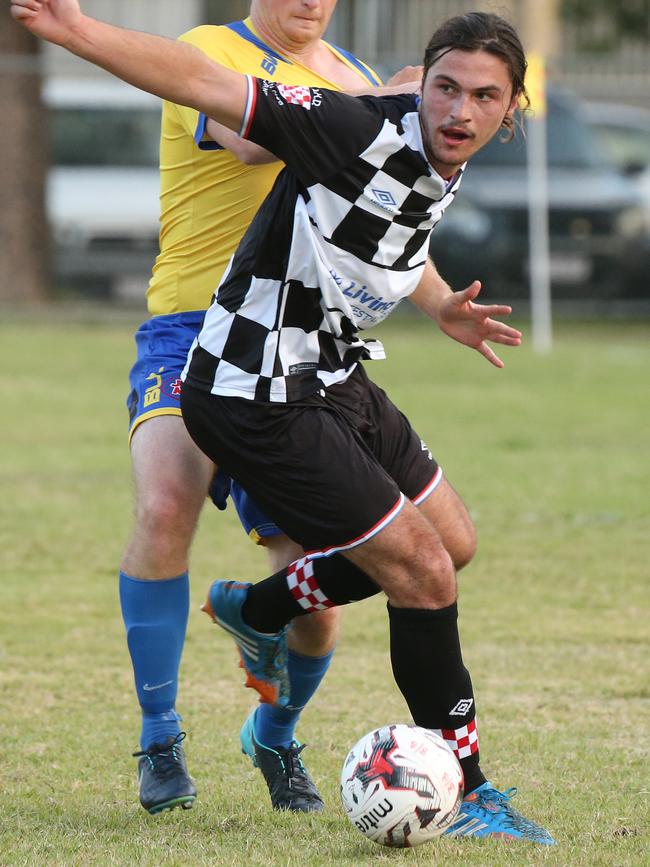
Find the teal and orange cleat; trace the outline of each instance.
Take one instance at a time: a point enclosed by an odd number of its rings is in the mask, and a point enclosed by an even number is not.
[[[445,832],[443,836],[464,837],[489,837],[507,840],[521,839],[544,845],[555,845],[555,840],[544,828],[523,816],[511,806],[510,801],[517,790],[512,788],[504,792],[498,791],[488,781],[466,796],[463,800],[457,817]]]
[[[240,655],[240,666],[245,669],[247,675],[245,686],[256,689],[260,696],[260,701],[284,707],[288,704],[290,688],[287,666],[288,657],[286,627],[279,632],[271,634],[261,633],[251,628],[244,622],[241,612],[251,584],[239,582],[217,580],[211,585],[205,604],[201,607],[212,619],[232,636],[238,647]]]

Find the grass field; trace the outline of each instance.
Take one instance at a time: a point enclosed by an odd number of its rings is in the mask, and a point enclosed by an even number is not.
[[[508,352],[506,370],[494,370],[476,354],[449,342],[420,320],[403,318],[382,329],[390,360],[372,365],[372,373],[410,417],[470,507],[479,531],[479,554],[461,578],[461,625],[467,662],[472,671],[480,716],[483,765],[497,786],[519,786],[518,807],[550,828],[560,844],[553,849],[441,840],[412,851],[384,850],[365,840],[345,819],[338,801],[338,773],[347,748],[374,725],[409,719],[389,672],[386,614],[379,598],[347,609],[341,643],[328,678],[301,721],[300,736],[310,745],[305,758],[327,801],[327,813],[317,817],[272,814],[260,779],[239,753],[236,734],[253,696],[242,688],[233,648],[198,609],[208,582],[219,575],[249,578],[266,574],[264,555],[245,540],[230,509],[224,514],[206,508],[194,551],[192,601],[179,704],[188,732],[187,755],[200,792],[195,810],[150,817],[137,806],[135,763],[138,717],[117,600],[116,567],[130,523],[130,486],[124,402],[134,322],[87,319],[70,324],[60,314],[50,319],[3,317],[0,329],[3,405],[0,519],[0,705],[2,740],[0,812],[0,864],[5,865],[408,865],[649,865],[650,616],[650,323],[561,326],[553,354],[539,358],[528,348]]]

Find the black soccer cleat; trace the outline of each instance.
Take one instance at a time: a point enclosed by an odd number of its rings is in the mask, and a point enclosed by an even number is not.
[[[191,809],[196,798],[196,788],[187,770],[183,749],[181,743],[186,737],[186,732],[181,732],[174,738],[169,738],[165,744],[154,744],[146,750],[134,753],[133,756],[139,758],[139,795],[142,806],[152,815],[180,806],[184,809]]]
[[[260,743],[255,736],[255,724],[256,708],[249,715],[245,721],[240,732],[240,742],[242,753],[250,758],[254,767],[260,768],[268,787],[273,808],[277,810],[288,810],[294,812],[321,812],[324,808],[324,803],[315,785],[303,764],[300,755],[305,746],[293,741],[289,748],[278,747],[270,748]]]
[[[278,747],[271,749],[255,743],[256,764],[263,774],[269,790],[272,805],[274,810],[288,810],[294,812],[321,812],[324,808],[324,803],[314,783],[302,762],[300,755],[305,746],[294,743],[288,748]]]

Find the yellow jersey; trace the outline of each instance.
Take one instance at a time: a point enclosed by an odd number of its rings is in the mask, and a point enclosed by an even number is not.
[[[161,202],[160,253],[156,260],[147,292],[147,305],[151,316],[206,309],[232,255],[283,166],[280,162],[252,166],[243,164],[229,152],[205,136],[206,117],[189,108],[165,102],[163,106],[160,150]],[[236,71],[283,83],[341,90],[339,86],[297,62],[284,57],[264,43],[254,29],[251,18],[223,26],[200,26],[183,35],[180,39],[196,46],[214,60]],[[382,82],[374,71],[347,52],[328,44],[330,49],[367,84],[378,85]]]

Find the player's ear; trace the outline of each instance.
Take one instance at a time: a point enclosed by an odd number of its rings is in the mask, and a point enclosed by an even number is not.
[[[520,105],[521,92],[517,92],[512,98],[503,117],[501,124],[501,128],[507,131],[506,141],[510,140],[514,135],[515,125],[514,114]]]
[[[521,96],[521,91],[517,91],[512,97],[511,101],[504,117],[504,121],[508,121],[510,125],[511,123],[515,112],[519,105],[520,100]]]

